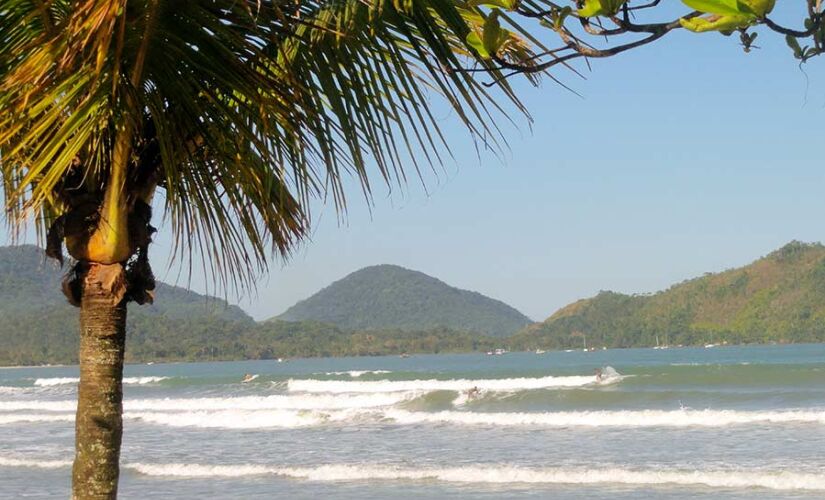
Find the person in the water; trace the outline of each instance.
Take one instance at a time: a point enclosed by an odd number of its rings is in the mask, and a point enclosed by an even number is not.
[[[603,372],[601,368],[596,368],[595,371],[595,378],[597,382],[601,382],[604,378],[604,376]]]
[[[474,387],[467,391],[467,395],[470,400],[477,398],[480,394],[480,389],[476,386],[474,386]]]
[[[256,377],[251,374],[247,373],[243,376],[242,383],[245,383],[250,381],[254,379]]]

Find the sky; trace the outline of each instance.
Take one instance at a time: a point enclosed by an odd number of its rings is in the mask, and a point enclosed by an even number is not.
[[[257,319],[267,319],[362,266],[387,263],[422,271],[457,287],[474,290],[508,303],[535,320],[543,320],[561,306],[604,290],[632,293],[654,292],[691,277],[747,264],[790,241],[825,241],[825,172],[822,161],[825,127],[825,61],[814,59],[800,69],[781,36],[762,30],[756,43],[760,49],[744,54],[735,35],[676,33],[659,42],[608,60],[594,60],[584,80],[561,74],[578,96],[547,80],[538,88],[514,81],[534,120],[515,117],[515,125],[502,124],[510,145],[504,155],[476,154],[467,133],[443,110],[443,125],[455,157],[439,172],[425,174],[426,192],[416,181],[404,190],[377,187],[371,206],[351,183],[347,219],[340,224],[331,207],[316,208],[312,238],[286,262],[275,260],[253,296],[229,297]],[[179,264],[169,262],[169,230],[162,225],[151,257],[157,275],[175,283]],[[195,276],[189,285],[202,292],[205,284]],[[0,243],[9,238],[0,231]]]

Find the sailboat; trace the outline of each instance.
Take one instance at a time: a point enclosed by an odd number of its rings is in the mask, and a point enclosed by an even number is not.
[[[667,343],[667,338],[664,345],[661,345],[659,341],[659,337],[657,333],[656,338],[656,346],[653,347],[653,349],[658,349],[656,350],[663,349],[668,349],[669,347],[669,345]]]

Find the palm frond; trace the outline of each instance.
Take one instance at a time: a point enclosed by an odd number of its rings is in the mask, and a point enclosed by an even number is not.
[[[111,176],[116,144],[124,133],[129,135],[127,179],[123,193],[132,207],[136,199],[149,200],[156,186],[163,190],[164,209],[175,236],[176,250],[191,258],[194,251],[207,259],[214,280],[223,287],[252,288],[255,274],[265,269],[272,250],[284,256],[309,233],[311,200],[329,196],[341,212],[347,207],[343,181],[350,176],[358,179],[366,196],[371,195],[375,178],[389,186],[406,184],[410,169],[437,168],[451,148],[432,113],[431,95],[440,95],[483,147],[499,148],[506,142],[497,124],[503,109],[494,96],[468,73],[453,71],[474,58],[464,39],[485,17],[475,6],[453,0],[267,2],[263,1],[111,2],[99,0],[43,2],[0,0],[0,154],[0,166],[8,215],[12,224],[36,217],[44,234],[50,223],[78,203],[100,203]],[[526,112],[504,79],[495,93]],[[490,63],[479,58],[475,62],[497,76]]]

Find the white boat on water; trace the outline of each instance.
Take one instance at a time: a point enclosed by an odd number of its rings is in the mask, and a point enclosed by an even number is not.
[[[665,344],[660,344],[658,335],[656,335],[656,346],[653,347],[653,349],[660,350],[664,349],[668,349],[670,347],[667,342],[667,337]]]
[[[545,351],[541,349],[536,349],[535,352],[535,354],[543,354],[547,351]]]

